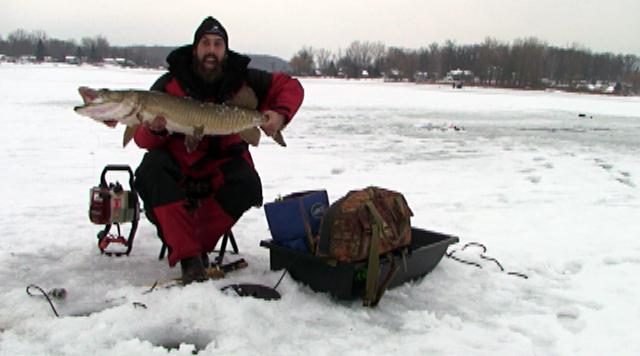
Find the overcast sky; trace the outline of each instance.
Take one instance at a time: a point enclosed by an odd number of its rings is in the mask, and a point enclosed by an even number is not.
[[[242,53],[270,54],[288,59],[304,46],[328,49],[332,51],[347,47],[353,41],[380,41],[387,45],[416,49],[434,42],[442,43],[449,38],[459,44],[481,43],[487,35],[507,43],[518,38],[534,36],[554,46],[569,46],[576,42],[597,52],[632,53],[640,56],[640,0],[366,0],[325,0],[317,1],[295,0],[249,0],[215,1],[193,0],[164,1],[154,0],[0,0],[0,36],[5,39],[9,33],[19,28],[29,31],[44,30],[50,38],[79,40],[83,37],[105,36],[112,45],[164,45],[175,46],[191,42],[195,30],[205,16],[212,15],[220,20],[229,32],[231,48]]]

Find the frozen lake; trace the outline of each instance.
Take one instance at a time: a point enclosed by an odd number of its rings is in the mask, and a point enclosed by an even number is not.
[[[326,79],[303,79],[305,103],[284,134],[288,147],[283,149],[267,139],[251,151],[263,181],[265,202],[294,191],[325,188],[333,201],[353,189],[376,185],[403,192],[415,214],[412,225],[458,236],[462,245],[472,241],[482,242],[507,270],[528,274],[528,280],[501,273],[495,265],[478,258],[479,250],[468,249],[455,255],[483,264],[483,270],[444,258],[433,272],[421,280],[388,291],[377,309],[363,309],[359,301],[339,302],[316,292],[286,276],[278,289],[284,298],[275,303],[223,295],[218,288],[230,283],[247,282],[275,285],[282,272],[270,272],[268,252],[257,244],[270,236],[262,208],[249,210],[234,229],[241,251],[251,266],[220,280],[142,295],[152,281],[180,274],[156,259],[160,244],[150,223],[142,219],[131,256],[111,259],[98,253],[95,236],[101,227],[90,223],[87,216],[89,192],[105,164],[127,164],[135,168],[144,152],[133,145],[121,148],[122,128],[112,130],[74,113],[72,107],[81,103],[77,86],[147,89],[162,72],[132,69],[4,64],[0,66],[0,110],[2,114],[0,195],[5,203],[0,208],[0,279],[0,355],[69,354],[166,354],[161,345],[181,345],[175,354],[190,354],[195,347],[203,354],[335,354],[358,355],[397,352],[413,355],[640,355],[640,343],[634,335],[640,321],[640,191],[640,98],[546,92],[440,86]],[[62,318],[55,318],[44,299],[27,297],[25,287],[32,282],[48,289],[61,286],[69,290],[67,300],[56,303]],[[134,308],[132,302],[144,303],[148,309]]]

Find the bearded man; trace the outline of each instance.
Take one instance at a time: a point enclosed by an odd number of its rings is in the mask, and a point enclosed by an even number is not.
[[[180,261],[183,284],[204,280],[208,259],[207,254],[213,250],[221,236],[228,231],[250,207],[262,205],[262,187],[260,177],[256,171],[246,142],[238,135],[204,136],[195,148],[187,150],[184,135],[169,132],[165,129],[166,119],[158,117],[150,124],[138,127],[133,138],[139,147],[148,150],[136,171],[135,186],[144,204],[147,217],[156,225],[160,237],[169,249],[168,262],[171,267]],[[224,103],[257,109],[269,119],[261,127],[265,134],[273,137],[291,121],[303,101],[303,88],[297,80],[283,73],[271,73],[247,67],[251,59],[229,49],[229,36],[221,23],[212,17],[207,17],[196,30],[192,44],[181,47],[171,52],[167,58],[169,70],[154,83],[151,89],[204,102]]]

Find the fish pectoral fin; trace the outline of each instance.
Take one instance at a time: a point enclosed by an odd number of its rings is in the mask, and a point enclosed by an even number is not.
[[[198,126],[200,127],[195,127],[192,135],[186,135],[184,141],[186,149],[188,153],[195,151],[201,140],[204,135],[204,126]]]
[[[184,141],[185,147],[188,153],[194,152],[200,142],[201,139],[195,136],[191,135],[187,135],[186,137],[185,135]]]
[[[126,147],[128,143],[132,140],[138,126],[139,125],[134,125],[136,126],[126,126],[125,129],[123,137],[123,147]]]
[[[260,139],[261,134],[259,129],[256,127],[251,127],[253,128],[246,129],[238,133],[243,139],[251,145],[254,146],[258,146]]]
[[[201,140],[204,135],[204,126],[198,126],[194,128],[193,136],[199,141]]]
[[[274,141],[280,145],[280,146],[285,147],[287,146],[281,131],[277,131],[275,135],[273,137]]]

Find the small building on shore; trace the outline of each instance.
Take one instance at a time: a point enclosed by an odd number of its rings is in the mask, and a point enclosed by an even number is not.
[[[79,57],[67,55],[66,57],[65,55],[65,63],[70,64],[76,64],[74,65],[80,64],[80,60],[77,58]]]

